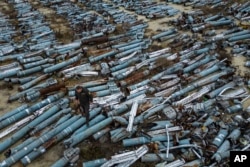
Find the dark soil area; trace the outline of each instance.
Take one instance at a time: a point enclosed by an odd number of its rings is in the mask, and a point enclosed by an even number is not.
[[[114,143],[113,144],[110,140],[109,142],[109,135],[107,135],[103,138],[106,138],[104,139],[96,141],[97,140],[91,139],[85,140],[85,141],[78,145],[80,149],[80,157],[78,162],[78,167],[82,167],[82,162],[92,161],[93,160],[97,159],[106,158],[108,161],[111,157],[112,156],[117,154],[121,154],[136,149],[136,147],[126,147],[126,148],[122,146],[122,142]],[[139,160],[130,167],[152,167],[156,165],[156,163],[141,163]]]

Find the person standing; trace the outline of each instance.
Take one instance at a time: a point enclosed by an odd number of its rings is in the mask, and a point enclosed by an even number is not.
[[[92,103],[93,99],[91,94],[89,93],[88,89],[81,86],[77,86],[75,90],[75,97],[77,105],[77,110],[80,110],[81,114],[86,117],[86,123],[88,127],[89,124],[89,113],[90,103]]]

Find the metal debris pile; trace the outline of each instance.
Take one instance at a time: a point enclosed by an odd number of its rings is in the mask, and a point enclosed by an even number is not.
[[[161,4],[153,1],[146,1],[148,0],[142,1],[135,1],[131,0],[127,1],[121,1],[113,0],[111,1],[119,6],[121,6],[128,10],[135,11],[137,14],[146,16],[146,17],[151,19],[156,18],[160,18],[164,17],[169,16],[169,17],[174,16],[178,13],[179,13],[179,10],[172,7],[164,3]]]
[[[138,21],[137,19],[137,15],[133,14],[130,14],[123,11],[118,8],[118,6],[115,6],[108,3],[97,3],[91,2],[87,4],[88,8],[89,8],[96,11],[103,16],[109,18],[108,20],[111,21],[110,19],[112,18],[112,21],[116,24],[123,24],[128,23],[132,24]]]
[[[21,49],[25,48],[24,50],[27,51],[32,51],[36,50],[43,49],[50,46],[51,45],[56,44],[55,38],[55,34],[53,32],[50,28],[48,23],[45,20],[44,15],[42,15],[39,11],[34,9],[30,4],[26,3],[16,3],[15,2],[14,7],[17,12],[17,16],[18,24],[20,27],[19,31],[21,31],[21,34],[27,38],[23,41],[20,46],[19,46],[15,49]],[[25,50],[26,48],[28,46],[27,50]]]
[[[250,13],[249,9],[250,3],[248,2],[246,2],[242,4],[240,4],[236,2],[237,3],[234,3],[230,6],[229,7],[227,11],[228,13],[232,15],[239,20],[243,21],[248,20],[249,22]]]
[[[106,33],[111,33],[115,30],[115,26],[112,26],[114,25],[108,23],[107,20],[93,12],[84,10],[77,5],[70,1],[66,2],[60,1],[52,2],[44,0],[45,1],[41,1],[43,5],[47,6],[57,12],[55,13],[66,18],[74,32],[75,38],[81,38],[101,32]]]
[[[249,150],[250,145],[249,126],[249,119],[250,106],[244,107],[245,102],[249,99],[249,75],[241,76],[237,75],[236,68],[231,66],[230,57],[225,57],[221,51],[229,48],[232,54],[240,54],[249,58],[249,31],[237,26],[234,19],[220,14],[212,15],[207,15],[198,10],[188,13],[182,13],[170,22],[174,26],[146,37],[145,33],[148,23],[137,21],[134,15],[124,13],[117,5],[150,16],[165,10],[164,5],[149,1],[120,3],[119,1],[105,2],[86,2],[86,9],[82,10],[76,3],[69,2],[41,0],[42,4],[50,7],[55,10],[57,14],[64,15],[73,27],[89,19],[93,21],[92,29],[101,22],[101,31],[90,29],[80,29],[73,42],[66,44],[57,43],[54,32],[44,21],[44,17],[27,2],[20,1],[9,1],[18,13],[19,29],[14,30],[10,24],[1,35],[0,54],[0,60],[6,64],[0,66],[0,79],[9,84],[16,85],[19,91],[8,98],[9,102],[18,100],[24,104],[0,116],[0,138],[4,138],[0,144],[0,152],[5,154],[6,158],[0,163],[0,167],[7,167],[19,162],[26,166],[43,154],[54,145],[62,143],[65,149],[61,159],[55,162],[52,166],[59,167],[79,164],[80,152],[79,144],[91,138],[104,144],[108,142],[120,144],[125,148],[113,156],[81,163],[83,167],[94,166],[130,166],[139,161],[143,163],[153,163],[157,166],[214,166],[220,164],[227,164],[231,150]],[[89,90],[94,97],[91,105],[89,126],[86,125],[86,119],[75,112],[71,103],[74,98],[74,89],[76,85],[81,85]],[[20,43],[12,41],[12,34],[16,31],[21,31],[27,38]],[[116,24],[124,24],[126,32],[116,33]],[[1,13],[0,18],[0,29],[4,29],[1,20],[8,21],[8,17]],[[107,33],[106,26],[114,28],[114,32]],[[222,31],[208,30],[212,27],[217,29],[224,27]],[[20,139],[24,142],[14,146]],[[96,10],[97,14],[87,10]],[[66,85],[71,81],[75,82],[71,85]],[[160,43],[157,48],[153,49],[155,45]],[[100,17],[101,12],[106,18]],[[249,67],[249,60],[245,66]]]
[[[9,22],[9,20],[8,16],[7,16],[0,12],[0,32],[1,30],[0,38],[0,42],[3,43],[6,41],[10,41],[10,40],[12,37],[16,32],[14,31],[15,29],[13,25]],[[7,46],[1,45],[1,50],[0,55],[3,56],[5,54],[9,54],[4,50],[2,49]],[[7,47],[8,49],[8,46]]]
[[[204,6],[209,5],[210,8],[215,8],[215,9],[219,7],[225,7],[228,3],[227,1],[217,0],[211,0],[207,1],[201,0],[167,0],[167,2],[172,2],[178,4],[183,4],[185,6],[191,6],[195,8],[203,7]]]

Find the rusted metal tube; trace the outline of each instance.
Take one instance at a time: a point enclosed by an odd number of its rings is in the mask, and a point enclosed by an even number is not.
[[[146,75],[147,77],[150,73],[150,71],[149,70],[145,70],[145,71],[137,73],[134,75],[130,77],[125,79],[125,80],[119,82],[119,85],[123,87],[124,86],[128,85],[132,83],[145,77]]]
[[[99,37],[95,37],[87,39],[82,40],[81,43],[84,44],[94,44],[106,42],[108,41],[108,37],[106,36],[101,36]]]
[[[42,94],[40,95],[44,95],[55,91],[61,90],[61,89],[66,87],[64,86],[66,86],[64,82],[63,83],[55,84],[57,85],[52,85],[48,87],[40,89],[39,92]]]
[[[48,85],[48,87],[46,87],[42,88],[37,91],[36,90],[34,94],[32,91],[29,95],[29,93],[27,93],[25,99],[28,101],[32,101],[36,99],[41,96],[57,91],[61,90],[66,87],[65,86],[65,84],[64,83],[60,83],[58,84]]]

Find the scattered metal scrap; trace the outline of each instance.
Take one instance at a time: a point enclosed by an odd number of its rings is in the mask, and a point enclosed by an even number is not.
[[[5,30],[1,35],[0,60],[7,63],[0,66],[0,79],[10,84],[17,84],[20,91],[9,97],[9,102],[19,100],[26,103],[0,117],[1,137],[8,135],[6,139],[0,143],[0,152],[7,152],[6,157],[1,163],[0,167],[8,167],[20,161],[24,165],[28,164],[59,142],[63,143],[65,150],[61,158],[52,165],[53,167],[72,166],[78,162],[80,150],[78,144],[92,136],[96,140],[105,141],[105,136],[111,139],[105,142],[121,142],[125,149],[131,149],[111,157],[83,162],[82,166],[129,166],[140,159],[144,163],[153,162],[158,166],[211,166],[228,162],[230,150],[248,150],[250,141],[249,136],[249,106],[245,109],[242,104],[249,98],[249,78],[236,75],[235,68],[231,66],[227,58],[222,57],[218,51],[222,48],[232,48],[232,54],[239,53],[247,57],[249,48],[249,31],[237,26],[233,18],[219,14],[213,15],[206,15],[198,10],[188,13],[183,13],[175,20],[170,21],[175,27],[146,38],[144,33],[148,23],[137,21],[133,15],[129,15],[119,9],[117,5],[146,15],[150,18],[164,14],[169,7],[163,4],[159,4],[149,1],[137,2],[131,1],[120,3],[120,1],[104,2],[86,2],[86,9],[93,9],[111,19],[107,20],[98,15],[88,11],[81,10],[75,3],[58,0],[50,1],[41,0],[42,4],[46,5],[56,10],[58,14],[65,15],[72,24],[72,28],[76,28],[80,22],[88,20],[92,23],[104,23],[99,28],[104,31],[91,30],[78,30],[83,36],[75,36],[76,40],[68,44],[59,44],[56,40],[54,33],[44,21],[43,16],[25,1],[9,1],[18,13],[20,31],[29,37],[20,44],[12,41],[13,29],[11,25],[7,24],[6,28],[0,27]],[[96,76],[96,79],[77,83],[89,89],[94,98],[94,102],[91,106],[89,127],[85,124],[86,119],[74,113],[70,105],[71,100],[74,96],[74,89],[76,85],[66,85],[67,81],[83,77]],[[204,1],[173,1],[173,3],[184,3],[195,7],[207,5],[211,5],[215,8],[225,4],[220,1],[212,1],[208,3]],[[120,34],[107,33],[105,25],[114,30],[116,24],[120,24],[122,19],[126,19],[126,33]],[[241,14],[247,11],[250,3],[245,3],[240,7],[237,3],[229,8],[233,11],[237,9]],[[155,41],[167,42],[169,47],[148,51]],[[213,30],[205,31],[209,28],[221,28],[228,28],[217,35]],[[192,36],[180,33],[180,29],[189,30],[193,32]],[[0,22],[9,20],[7,16],[0,14]],[[25,137],[24,141],[16,147],[12,146]],[[107,23],[113,18],[113,24]]]

